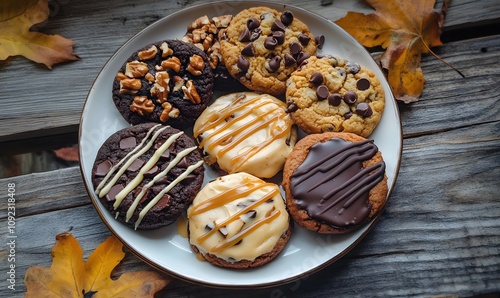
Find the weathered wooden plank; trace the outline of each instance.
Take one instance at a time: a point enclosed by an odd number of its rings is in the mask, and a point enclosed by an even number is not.
[[[55,66],[54,70],[50,71],[23,58],[16,57],[0,62],[2,74],[0,81],[0,90],[6,91],[0,93],[0,141],[18,140],[24,138],[76,132],[82,107],[89,89],[98,72],[113,53],[128,39],[148,25],[162,17],[185,7],[208,1],[194,1],[178,2],[166,1],[146,2],[109,0],[105,2],[93,1],[56,1],[50,22],[37,27],[45,33],[62,35],[75,41],[75,50],[82,60]],[[496,0],[480,1],[454,0],[450,6],[445,26],[458,26],[472,23],[479,19],[493,22],[499,18],[500,6]],[[362,0],[350,1],[333,1],[331,5],[322,6],[320,1],[293,0],[286,3],[301,7],[333,20],[343,17],[346,12],[352,10],[366,12],[372,11]]]
[[[249,290],[228,290],[214,289],[207,291],[204,287],[177,280],[165,289],[164,294],[173,297],[195,296],[200,297],[233,297],[237,295],[244,297],[266,296],[277,297],[346,297],[369,295],[373,297],[429,296],[446,295],[469,296],[500,291],[500,204],[498,200],[498,183],[500,176],[500,120],[437,133],[405,139],[400,173],[393,194],[385,211],[377,225],[359,245],[342,259],[317,273],[286,285],[267,289]],[[27,268],[34,265],[49,266],[51,261],[50,250],[58,233],[70,230],[81,243],[86,256],[110,234],[91,205],[87,203],[78,168],[69,169],[0,180],[0,186],[13,181],[17,186],[17,206],[21,210],[16,224],[17,244],[18,290],[24,291],[22,279]],[[135,270],[146,270],[148,266],[129,254],[117,273]],[[0,296],[10,294],[3,279],[0,283]],[[6,229],[1,229],[1,239],[6,239]],[[2,218],[0,224],[6,227],[6,219]],[[4,249],[0,254],[5,259]]]

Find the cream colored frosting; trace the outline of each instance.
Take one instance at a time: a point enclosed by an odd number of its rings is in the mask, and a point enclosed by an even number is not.
[[[220,168],[228,173],[246,172],[261,178],[270,178],[282,170],[286,158],[293,148],[296,140],[296,130],[290,117],[286,110],[286,105],[280,100],[270,95],[251,92],[242,92],[225,95],[219,98],[201,114],[195,123],[193,131],[195,138],[201,136],[200,146],[208,156],[207,163],[212,164],[216,162]]]
[[[278,185],[266,182],[256,177],[246,173],[237,173],[222,176],[207,184],[198,194],[189,208],[187,213],[190,237],[190,243],[196,246],[202,254],[211,253],[227,261],[253,260],[258,257],[273,250],[281,236],[289,229],[289,216],[286,210]]]

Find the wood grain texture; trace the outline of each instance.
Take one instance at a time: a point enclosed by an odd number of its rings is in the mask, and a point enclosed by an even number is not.
[[[190,6],[213,1],[138,1],[108,0],[104,1],[55,1],[52,14],[49,21],[34,28],[48,34],[58,34],[75,41],[75,52],[80,56],[81,60],[58,65],[51,71],[21,57],[13,57],[0,63],[0,71],[8,76],[1,75],[0,84],[0,127],[0,142],[50,135],[76,132],[82,108],[90,87],[104,64],[123,43],[150,24],[167,15]],[[500,3],[495,0],[454,0],[448,12],[444,29],[470,25],[479,19],[489,22],[498,21],[500,13]],[[320,1],[286,0],[286,4],[295,5],[318,14],[332,20],[342,17],[349,11],[357,11],[368,13],[373,10],[361,0],[351,1],[333,1],[331,5],[322,6]],[[224,6],[219,6],[221,13],[225,11]],[[435,5],[439,9],[441,0]],[[239,2],[235,1],[232,5],[237,6]],[[16,102],[11,101],[15,96]]]

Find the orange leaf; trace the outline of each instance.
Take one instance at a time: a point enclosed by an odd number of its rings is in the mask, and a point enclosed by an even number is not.
[[[431,47],[443,45],[440,38],[445,9],[444,8],[441,14],[434,10],[435,0],[366,0],[376,11],[367,15],[349,11],[346,16],[335,22],[353,36],[363,45],[367,47],[381,46],[386,49],[380,60],[381,66],[386,72],[388,81],[395,96],[399,100],[410,102],[418,100],[422,92],[425,81],[420,65],[422,53],[429,53]],[[450,0],[445,0],[444,6]]]
[[[95,297],[152,297],[170,282],[157,273],[146,271],[129,272],[121,275],[118,279],[114,280],[110,276],[114,268],[118,265],[125,255],[122,249],[123,245],[113,236],[102,242],[89,257],[87,262],[83,262],[83,252],[77,240],[69,233],[61,233],[56,236],[56,242],[52,250],[53,261],[51,267],[29,267],[25,276],[25,283],[27,290],[24,297]]]
[[[43,22],[48,18],[49,14],[48,0],[39,0],[37,4],[27,7],[24,13],[4,21],[0,22],[0,60],[4,60],[11,56],[21,55],[33,61],[45,64],[50,70],[54,64],[67,61],[80,59],[77,55],[73,53],[73,41],[65,38],[59,35],[49,35],[29,30],[34,25]]]

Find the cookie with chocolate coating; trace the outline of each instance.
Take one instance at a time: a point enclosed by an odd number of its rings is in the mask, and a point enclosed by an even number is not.
[[[129,123],[134,124],[149,122],[156,122],[182,129],[191,126],[207,105],[213,93],[214,78],[206,53],[194,45],[178,40],[166,40],[150,44],[134,52],[119,70],[113,84],[113,100],[119,112]]]
[[[187,208],[201,187],[204,177],[204,164],[201,153],[192,139],[183,132],[172,127],[154,123],[144,123],[122,129],[114,133],[103,143],[98,152],[92,170],[92,181],[96,195],[102,203],[116,219],[135,229],[154,229],[168,225],[175,221]]]
[[[289,113],[296,124],[307,133],[338,132],[347,132],[354,133],[363,137],[368,137],[373,131],[380,121],[385,107],[385,94],[379,80],[373,72],[357,64],[339,57],[329,56],[318,57],[313,56],[307,59],[307,63],[295,71],[287,81],[286,98]]]
[[[306,24],[301,21],[289,11],[285,10],[281,12],[267,7],[260,6],[246,9],[234,16],[227,29],[225,38],[221,39],[221,51],[224,63],[231,75],[251,90],[276,95],[284,94],[286,80],[295,69],[308,57],[316,53],[317,45],[314,37]]]
[[[282,184],[286,194],[286,204],[291,215],[298,225],[309,230],[327,234],[337,234],[346,233],[357,229],[372,220],[383,208],[386,202],[388,190],[384,163],[381,153],[372,141],[351,133],[325,132],[327,133],[308,135],[299,141],[285,163]]]
[[[237,173],[220,177],[204,186],[193,201],[187,212],[188,220],[188,238],[193,251],[202,256],[209,262],[214,265],[227,268],[244,269],[258,267],[270,262],[283,250],[292,233],[292,222],[286,208],[278,185],[266,182],[256,177],[246,173]]]

